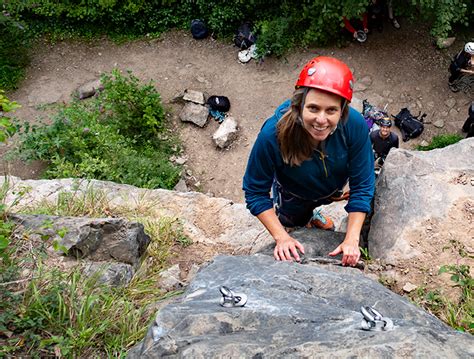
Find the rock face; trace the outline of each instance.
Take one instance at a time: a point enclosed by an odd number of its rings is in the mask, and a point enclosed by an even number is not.
[[[437,319],[375,282],[363,276],[355,269],[333,267],[329,270],[321,267],[285,262],[277,262],[265,255],[244,256],[218,256],[206,267],[201,269],[180,300],[161,309],[143,341],[129,352],[128,358],[267,358],[299,358],[304,357],[333,358],[397,358],[414,357],[437,358],[468,358],[474,356],[474,337],[452,330]],[[362,316],[359,308],[366,305],[373,306],[383,315],[393,320],[395,328],[388,332],[365,331],[361,329]],[[243,308],[225,308],[219,305],[220,295],[219,288],[223,285],[248,296],[248,303]]]
[[[474,235],[474,227],[472,223],[472,216],[474,212],[474,186],[471,181],[474,177],[474,138],[468,138],[448,147],[425,152],[396,149],[390,152],[377,182],[373,216],[368,239],[371,255],[395,264],[402,260],[416,257],[423,253],[422,246],[431,244],[425,243],[428,233],[433,230],[431,223],[437,223],[439,233],[443,228],[448,232],[447,236],[464,242],[467,247],[472,247],[472,239]],[[461,225],[455,224],[458,219]],[[423,232],[424,236],[416,235]]]
[[[47,200],[56,204],[60,195],[66,193],[75,193],[80,198],[92,190],[98,193],[103,193],[108,200],[107,205],[111,208],[117,207],[121,208],[125,207],[131,209],[143,207],[148,208],[149,215],[157,218],[165,216],[182,220],[184,234],[195,243],[200,243],[211,246],[221,245],[231,248],[233,253],[240,254],[254,253],[269,243],[273,243],[273,240],[258,220],[246,209],[244,204],[236,204],[227,199],[211,197],[195,192],[181,192],[159,189],[153,190],[145,189],[103,181],[62,179],[58,180],[21,180],[15,177],[0,177],[0,187],[6,179],[10,188],[5,199],[7,205],[16,204],[9,211],[14,212],[26,208],[30,208]],[[20,197],[16,194],[20,192],[24,194]]]
[[[111,218],[95,219],[84,217],[64,217],[40,215],[21,215],[15,214],[8,217],[18,225],[17,231],[29,231],[30,235],[45,236],[57,241],[67,249],[68,254],[77,258],[85,258],[95,261],[107,261],[111,260],[134,266],[138,266],[140,258],[144,253],[150,241],[150,237],[144,233],[143,225],[139,223],[132,223],[122,219]]]

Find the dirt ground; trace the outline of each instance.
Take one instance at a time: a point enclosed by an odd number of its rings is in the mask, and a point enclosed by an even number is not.
[[[180,134],[185,150],[188,184],[190,188],[243,203],[241,184],[249,152],[261,126],[279,104],[290,96],[299,71],[308,60],[317,55],[330,55],[345,61],[353,70],[357,82],[355,95],[359,100],[366,99],[373,104],[382,107],[386,105],[389,112],[395,115],[403,107],[408,107],[415,115],[420,111],[427,113],[425,130],[420,138],[400,143],[403,148],[413,148],[423,140],[428,141],[435,135],[443,133],[458,133],[467,116],[468,105],[472,99],[472,94],[452,93],[447,84],[449,59],[463,46],[460,40],[447,50],[437,50],[425,29],[402,22],[402,29],[396,30],[387,24],[383,33],[371,33],[367,42],[363,45],[353,42],[344,47],[300,49],[281,59],[269,58],[259,64],[253,60],[245,65],[236,60],[238,49],[229,41],[195,40],[186,32],[170,32],[157,39],[143,40],[117,45],[106,39],[89,42],[67,41],[54,44],[42,42],[35,47],[26,78],[17,91],[8,95],[23,106],[15,115],[22,121],[35,122],[46,115],[47,104],[70,101],[72,92],[81,85],[97,78],[104,72],[110,72],[114,67],[130,71],[144,81],[153,80]],[[240,130],[238,139],[226,150],[218,150],[211,139],[219,124],[211,119],[203,129],[188,123],[182,123],[176,118],[182,106],[171,102],[174,97],[186,89],[198,90],[210,95],[226,95],[231,101],[230,114],[238,121]],[[10,146],[0,145],[0,173],[8,173],[26,179],[39,177],[44,166],[40,163],[7,162],[4,155]],[[415,283],[430,280],[432,273],[425,270],[416,276],[414,270],[404,278]],[[441,250],[431,255],[448,255],[447,251]],[[407,268],[417,268],[416,263],[407,263]],[[433,228],[441,224],[433,223]],[[184,269],[189,270],[189,262]]]
[[[8,95],[23,106],[15,115],[23,121],[35,122],[38,117],[45,117],[45,104],[69,101],[71,93],[81,85],[99,77],[101,73],[111,71],[114,67],[131,71],[143,81],[153,80],[164,102],[176,118],[181,105],[170,104],[170,100],[185,89],[199,90],[211,95],[226,95],[231,101],[230,114],[239,122],[240,136],[228,150],[217,150],[211,138],[219,124],[211,119],[204,129],[176,120],[185,149],[185,154],[192,178],[188,182],[193,189],[242,202],[241,182],[249,152],[261,126],[279,104],[290,95],[299,71],[307,60],[317,55],[331,55],[346,61],[353,70],[356,80],[362,80],[356,88],[355,98],[368,100],[377,106],[386,106],[389,113],[396,114],[404,106],[416,113],[421,110],[428,114],[427,121],[433,123],[439,120],[445,122],[442,129],[429,123],[421,137],[401,144],[403,148],[411,148],[423,140],[429,140],[435,134],[459,131],[467,115],[467,107],[472,95],[461,93],[452,93],[447,86],[447,70],[450,55],[460,49],[461,41],[448,50],[438,51],[425,31],[404,23],[401,30],[396,30],[387,23],[383,32],[371,34],[366,44],[351,43],[342,48],[318,48],[295,51],[282,59],[268,58],[260,65],[253,60],[245,65],[237,61],[238,50],[230,41],[224,42],[208,39],[196,41],[187,32],[171,32],[158,39],[138,41],[117,45],[105,39],[88,43],[82,42],[39,43],[34,50],[27,77],[16,92]],[[0,148],[1,157],[0,170],[24,178],[38,178],[43,166],[39,163],[26,164],[17,162],[7,164],[3,158],[6,147]]]

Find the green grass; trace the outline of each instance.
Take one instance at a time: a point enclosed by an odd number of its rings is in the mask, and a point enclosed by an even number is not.
[[[425,287],[420,287],[410,296],[411,300],[436,316],[455,329],[461,331],[474,334],[474,280],[470,273],[470,267],[466,265],[444,265],[440,269],[438,274],[447,273],[451,274],[451,278],[454,287],[458,287],[460,291],[459,297],[454,301],[450,299],[439,290],[427,291]]]
[[[432,140],[427,146],[423,146],[419,145],[417,146],[417,150],[423,151],[427,151],[439,148],[443,148],[452,144],[454,144],[458,142],[463,139],[463,137],[457,134],[446,134],[442,135],[434,136]]]
[[[93,217],[120,216],[143,223],[147,234],[152,238],[141,266],[127,286],[120,288],[108,287],[97,283],[97,275],[89,278],[84,277],[78,267],[67,273],[54,268],[47,268],[42,264],[47,256],[48,239],[40,246],[30,249],[31,244],[27,234],[22,238],[10,236],[12,225],[5,221],[0,221],[0,233],[9,238],[6,259],[0,256],[0,331],[8,334],[8,339],[0,338],[2,354],[14,356],[29,356],[33,357],[58,356],[79,358],[100,357],[125,357],[127,350],[143,338],[154,314],[154,303],[180,293],[162,291],[157,285],[161,271],[165,268],[173,245],[189,245],[190,241],[184,236],[181,222],[174,218],[163,217],[157,218],[154,211],[155,203],[144,197],[139,199],[129,208],[111,206],[106,192],[89,186],[81,191],[78,183],[77,188],[71,192],[62,192],[55,203],[44,201],[33,207],[23,208],[22,212],[69,216],[89,216]],[[2,186],[2,201],[8,189],[8,184]]]

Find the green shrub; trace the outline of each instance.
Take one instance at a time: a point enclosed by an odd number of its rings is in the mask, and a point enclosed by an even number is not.
[[[69,177],[92,178],[130,184],[140,187],[153,188],[171,188],[179,181],[180,170],[169,161],[169,157],[179,149],[177,140],[171,136],[166,128],[164,113],[159,95],[151,84],[140,85],[138,79],[130,73],[125,77],[117,71],[101,77],[105,88],[98,96],[89,101],[76,101],[62,108],[54,115],[52,125],[31,126],[24,125],[19,150],[20,157],[25,160],[37,159],[47,161],[49,165],[44,176],[48,178],[60,178]]]
[[[351,1],[314,0],[299,2],[292,2],[281,0],[236,0],[231,2],[224,0],[201,0],[187,1],[165,0],[161,1],[129,0],[78,1],[64,0],[60,1],[42,0],[7,1],[4,7],[15,16],[27,20],[32,30],[41,33],[47,33],[60,38],[73,35],[95,36],[105,33],[120,38],[158,34],[172,28],[189,29],[190,21],[194,18],[202,18],[215,36],[231,37],[243,21],[252,21],[260,37],[257,41],[260,56],[269,53],[280,56],[294,46],[322,46],[341,42],[342,16],[349,18],[359,18],[366,9],[371,0]],[[432,35],[444,37],[453,32],[452,28],[456,25],[468,27],[474,20],[474,8],[471,0],[446,0],[442,1],[422,0],[411,0],[407,2],[393,2],[395,12],[419,21],[420,14],[431,26]]]
[[[10,16],[6,16],[0,12],[0,89],[10,90],[16,88],[18,83],[24,76],[24,69],[29,62],[27,50],[28,49],[29,41],[26,28],[20,22],[13,20]]]
[[[14,111],[20,107],[16,102],[12,102],[4,95],[4,91],[0,89],[0,143],[5,142],[7,138],[13,135],[16,131],[16,130],[10,119],[3,114]]]
[[[447,146],[458,142],[463,139],[463,137],[457,134],[446,134],[442,135],[434,136],[431,142],[426,146],[420,146],[422,145],[417,146],[417,150],[424,151],[426,151],[438,148],[442,148]]]

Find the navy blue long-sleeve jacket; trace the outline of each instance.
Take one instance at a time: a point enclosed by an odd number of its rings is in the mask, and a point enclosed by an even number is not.
[[[291,105],[289,99],[277,108],[274,115],[267,120],[262,127],[250,154],[245,175],[243,179],[243,188],[248,209],[255,216],[273,207],[270,190],[275,177],[285,190],[301,198],[317,201],[332,196],[334,192],[342,189],[349,179],[350,195],[348,203],[345,207],[346,212],[370,212],[375,183],[373,158],[373,154],[367,126],[361,114],[351,107],[348,118],[344,126],[340,120],[335,132],[326,139],[325,146],[326,155],[323,160],[316,150],[313,157],[305,161],[299,166],[290,166],[284,163],[278,145],[276,124]]]

